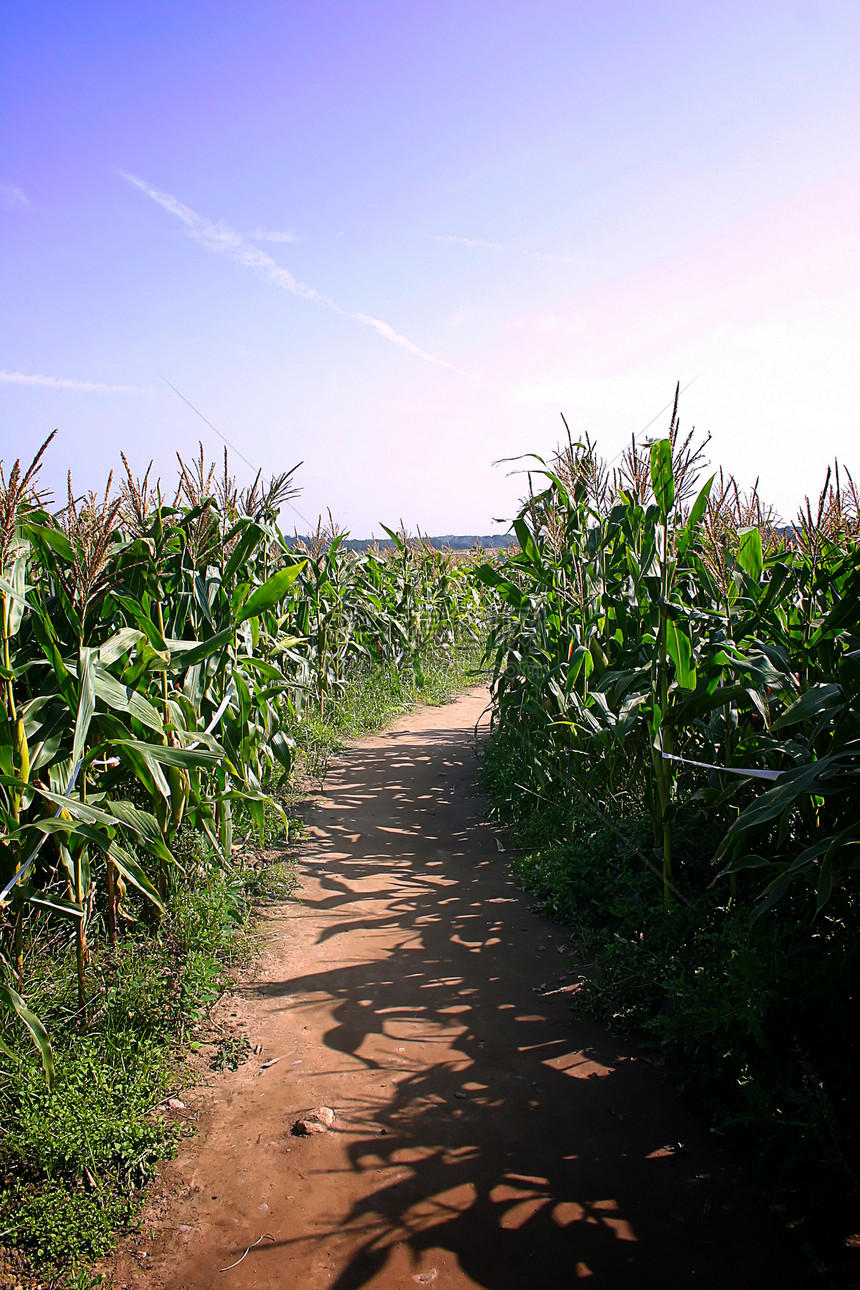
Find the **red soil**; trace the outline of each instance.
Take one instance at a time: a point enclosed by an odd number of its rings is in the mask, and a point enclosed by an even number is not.
[[[570,1014],[571,974],[564,931],[535,913],[510,877],[500,839],[474,790],[474,730],[487,696],[478,690],[443,708],[418,710],[343,754],[332,768],[302,861],[301,902],[281,906],[270,926],[271,950],[226,1006],[263,1050],[244,1065],[180,1096],[199,1117],[199,1131],[164,1170],[143,1225],[152,1239],[125,1242],[112,1266],[117,1285],[143,1290],[358,1289],[388,1290],[432,1283],[439,1290],[541,1290],[587,1282],[597,1287],[792,1287],[800,1276],[753,1188],[699,1122],[670,1095],[658,1070],[633,1046]],[[296,1138],[290,1128],[302,1114],[323,1105],[337,1115],[330,1131]]]

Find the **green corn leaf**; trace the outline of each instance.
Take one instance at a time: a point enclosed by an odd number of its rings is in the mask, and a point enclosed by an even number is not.
[[[185,671],[208,658],[222,648],[233,642],[234,630],[231,626],[220,631],[213,636],[201,642],[188,642],[170,638],[167,643],[171,653],[170,662],[171,671],[180,672]]]
[[[657,505],[664,517],[668,516],[674,503],[675,491],[672,462],[672,447],[669,439],[660,439],[651,444],[650,457],[650,470],[652,487]]]
[[[684,555],[695,538],[697,529],[706,511],[715,475],[712,475],[705,483],[696,498],[684,527],[678,535],[677,543],[679,554]]]
[[[143,810],[124,799],[108,799],[105,804],[107,811],[117,820],[142,837],[152,840],[161,840],[161,832],[156,817],[149,812]]]
[[[761,534],[759,528],[750,528],[740,531],[737,558],[739,566],[756,582],[760,581],[763,569],[763,554]]]
[[[36,791],[44,798],[67,812],[73,819],[89,824],[99,824],[114,828],[115,822],[107,812],[91,804],[82,802],[79,798],[59,794],[39,786]],[[62,820],[54,818],[35,820],[31,827],[47,832],[59,830],[65,827]]]
[[[137,624],[148,640],[150,644],[157,653],[162,655],[166,653],[167,647],[164,639],[156,626],[138,602],[131,598],[115,593],[117,601],[121,606]]]
[[[4,578],[0,576],[0,591],[20,606],[22,610],[27,607],[27,603],[25,595],[16,589]]]
[[[250,595],[242,606],[236,619],[237,625],[270,609],[284,599],[306,562],[302,561],[288,568],[280,569]]]
[[[285,679],[283,674],[277,667],[263,659],[248,657],[242,657],[241,661],[243,668],[248,668],[259,674],[262,677],[277,682],[284,682]]]
[[[219,753],[194,749],[175,748],[165,745],[144,743],[136,740],[117,739],[109,741],[111,747],[127,749],[136,749],[140,754],[153,761],[165,765],[185,769],[197,768],[214,769],[222,759]]]
[[[90,725],[95,709],[95,665],[96,651],[87,647],[82,647],[80,653],[79,678],[80,691],[72,752],[72,761],[75,765],[83,754]]]
[[[146,754],[148,745],[134,741],[124,741],[114,740],[113,744],[117,749],[122,760],[129,765],[153,802],[160,796],[165,802],[170,802],[170,788],[162,770],[158,763]]]
[[[77,903],[60,896],[27,886],[23,887],[19,886],[17,889],[21,896],[31,904],[37,907],[46,909],[79,920],[85,917],[86,910]]]
[[[30,779],[39,771],[54,761],[64,740],[65,731],[60,731],[43,739],[31,740],[29,745],[30,761]]]
[[[27,532],[38,539],[67,562],[74,562],[75,556],[74,550],[65,534],[58,528],[32,523],[28,523],[23,526]]]
[[[270,745],[273,755],[285,770],[289,771],[292,767],[295,757],[295,740],[285,735],[279,730],[271,738]]]
[[[228,561],[223,570],[222,578],[225,583],[229,583],[238,569],[242,567],[254,551],[260,547],[265,538],[264,531],[254,522],[249,520],[241,522],[245,525],[244,531],[237,541]],[[236,535],[239,530],[238,524],[225,538],[225,546]]]
[[[817,629],[810,641],[810,645],[814,646],[828,637],[832,637],[845,630],[855,629],[860,619],[860,595],[858,595],[858,580],[854,579],[854,584],[846,587]],[[860,553],[860,545],[856,549]]]
[[[475,571],[475,575],[484,585],[496,589],[504,600],[515,608],[524,607],[528,602],[528,597],[517,586],[514,582],[506,578],[490,565],[482,565]]]
[[[114,710],[128,713],[133,716],[144,726],[159,733],[163,732],[163,721],[157,709],[135,689],[123,685],[100,665],[95,663],[93,681],[96,696]]]
[[[155,887],[142,868],[128,851],[114,841],[108,849],[108,853],[122,876],[144,894],[159,910],[164,911],[164,905]]]
[[[522,552],[536,571],[543,572],[543,565],[539,549],[530,528],[523,518],[517,518],[513,523],[513,527]]]
[[[842,687],[834,683],[815,685],[798,699],[773,722],[773,730],[782,729],[809,719],[818,717],[825,711],[834,709],[840,705],[843,699]]]
[[[856,707],[860,698],[860,651],[854,651],[845,655],[839,667],[839,678],[843,691],[846,703],[851,707]]]
[[[142,846],[166,864],[175,864],[174,857],[164,841],[158,822],[153,815],[134,806],[130,801],[122,800],[108,800],[105,804],[108,811],[120,823],[124,825],[137,835]]]
[[[783,774],[775,786],[765,792],[735,820],[720,843],[717,854],[722,856],[742,837],[751,830],[771,822],[796,805],[798,801],[823,787],[820,781],[822,775],[835,768],[832,759],[824,759],[793,768]]]
[[[29,1008],[22,997],[10,985],[0,983],[0,1001],[21,1020],[29,1032],[39,1052],[49,1088],[53,1090],[55,1081],[55,1074],[52,1050],[46,1029],[34,1012]]]
[[[692,659],[692,645],[689,634],[673,620],[669,620],[667,624],[667,650],[675,666],[678,685],[685,689],[695,690],[697,682],[697,671]]]
[[[499,570],[489,564],[483,564],[476,567],[474,571],[474,575],[480,582],[489,587],[497,587],[507,581]]]
[[[816,893],[817,899],[816,914],[820,913],[829,900],[832,893],[834,882],[833,866],[829,853],[824,859],[821,866],[819,880]]]
[[[98,650],[99,663],[105,667],[115,662],[131,649],[139,641],[144,638],[144,634],[136,628],[125,627],[109,638]]]
[[[396,549],[402,554],[406,554],[408,549],[403,542],[397,533],[383,524],[382,527],[392,541]]]

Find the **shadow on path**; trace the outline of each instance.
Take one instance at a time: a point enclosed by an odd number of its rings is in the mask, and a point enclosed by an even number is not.
[[[318,1269],[305,1284],[338,1290],[418,1284],[509,1290],[564,1286],[583,1280],[605,1287],[749,1287],[802,1284],[753,1192],[692,1116],[670,1097],[659,1074],[636,1049],[591,1023],[571,1019],[565,932],[530,911],[528,899],[515,888],[474,786],[475,761],[472,732],[463,718],[481,709],[473,697],[472,708],[455,705],[350,750],[340,757],[326,783],[326,799],[311,821],[315,838],[307,854],[301,906],[291,917],[302,921],[312,950],[302,974],[281,973],[245,989],[244,994],[308,1027],[326,1051],[317,1074],[338,1089],[336,1151],[304,1152],[308,1191],[321,1197],[309,1225],[253,1251],[263,1285],[288,1252],[296,1286],[301,1268]]]

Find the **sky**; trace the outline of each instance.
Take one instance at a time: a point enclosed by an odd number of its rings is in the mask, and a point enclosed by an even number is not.
[[[28,458],[56,426],[43,477],[62,499],[71,468],[76,492],[102,487],[124,451],[134,469],[175,479],[175,453],[220,458],[226,437],[239,482],[294,467],[303,491],[281,521],[303,532],[328,510],[358,538],[399,522],[431,534],[502,532],[526,487],[517,455],[551,453],[567,420],[575,437],[588,432],[612,459],[635,432],[665,430],[676,381],[682,383],[681,424],[711,435],[708,455],[791,517],[835,456],[859,477],[860,349],[860,4],[848,0],[318,0],[30,2],[7,11],[2,36],[0,195],[0,458]]]

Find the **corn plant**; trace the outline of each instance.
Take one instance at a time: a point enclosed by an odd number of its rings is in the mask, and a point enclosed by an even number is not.
[[[797,879],[815,883],[819,911],[833,888],[856,868],[855,671],[860,629],[856,489],[828,476],[817,509],[807,503],[796,525],[780,527],[757,493],[743,496],[731,479],[695,481],[702,463],[700,450],[679,432],[677,397],[667,437],[629,448],[613,473],[600,462],[592,442],[568,443],[549,464],[537,458],[530,477],[544,480],[543,492],[531,487],[513,527],[519,545],[500,565],[486,563],[477,572],[502,609],[490,635],[496,736],[515,746],[524,790],[599,800],[622,792],[645,803],[650,813],[665,902],[677,892],[672,832],[678,813],[704,807],[725,835],[716,855],[735,899],[742,876],[746,895],[763,911]]]
[[[422,650],[453,645],[460,623],[477,608],[468,570],[426,546],[397,536],[391,553],[351,554],[333,525],[297,550],[278,529],[279,509],[295,490],[292,470],[239,490],[225,457],[218,471],[203,455],[180,465],[179,484],[170,502],[149,473],[136,479],[125,459],[121,489],[78,495],[69,476],[65,505],[53,512],[38,487],[38,472],[48,439],[25,471],[17,461],[6,478],[0,466],[0,992],[0,1004],[27,1029],[51,1074],[50,1044],[43,1028],[25,1002],[27,934],[38,935],[47,916],[69,919],[77,966],[79,1024],[87,1025],[90,990],[88,967],[92,938],[104,935],[111,946],[122,933],[124,900],[133,886],[157,919],[169,902],[179,868],[175,843],[182,827],[199,832],[214,863],[230,862],[237,804],[263,837],[267,809],[280,809],[272,786],[292,770],[295,744],[287,732],[306,710],[322,711],[366,661],[420,663]]]

